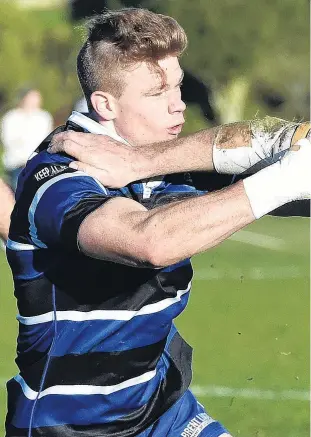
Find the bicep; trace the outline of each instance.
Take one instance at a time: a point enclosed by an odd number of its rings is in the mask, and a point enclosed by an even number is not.
[[[99,259],[121,263],[137,267],[144,267],[149,265],[148,258],[148,245],[143,230],[143,224],[147,217],[148,213],[145,207],[135,201],[125,198],[120,197],[113,198],[87,216],[80,226],[78,233],[78,244],[81,252],[88,256]]]

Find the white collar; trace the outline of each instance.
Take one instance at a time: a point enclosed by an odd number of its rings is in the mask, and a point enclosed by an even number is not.
[[[76,111],[73,111],[68,120],[69,121],[71,121],[76,124],[83,128],[89,132],[95,134],[100,134],[108,136],[116,140],[125,144],[129,144],[128,142],[117,134],[108,130],[107,128],[92,119],[88,117],[83,114]]]

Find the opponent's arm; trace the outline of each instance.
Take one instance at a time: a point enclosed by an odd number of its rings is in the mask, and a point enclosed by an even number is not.
[[[238,174],[250,169],[255,172],[260,168],[269,165],[277,159],[279,155],[299,140],[310,135],[310,123],[295,123],[269,117],[262,120],[256,120],[231,124],[203,130],[185,137],[166,142],[153,144],[143,148],[137,148],[119,143],[107,136],[70,132],[66,132],[55,136],[52,141],[50,151],[53,153],[64,152],[79,160],[75,164],[77,168],[84,171],[100,180],[105,186],[122,187],[133,181],[161,174],[195,171],[211,171],[215,170],[220,173]]]
[[[311,148],[309,142],[305,140],[308,144],[303,144],[287,154],[282,160],[235,184],[228,188],[198,197],[176,202],[147,211],[143,206],[129,199],[121,198],[112,199],[86,217],[79,229],[78,238],[80,249],[89,256],[137,266],[167,266],[204,251],[218,244],[240,229],[279,206],[293,200],[310,197],[310,168]]]
[[[206,129],[179,139],[167,142],[155,144],[144,148],[141,153],[146,162],[152,163],[144,166],[155,173],[151,176],[158,175],[161,170],[165,174],[182,172],[205,171],[215,171],[221,174],[230,174],[234,175],[246,172],[252,174],[278,160],[289,148],[302,139],[311,137],[311,123],[297,123],[267,116],[266,118],[223,125],[210,129]]]
[[[14,198],[13,193],[9,187],[0,179],[0,238],[7,241],[9,231],[10,221],[10,216],[14,206]]]

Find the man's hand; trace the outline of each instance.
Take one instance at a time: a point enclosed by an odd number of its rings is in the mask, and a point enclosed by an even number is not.
[[[135,180],[139,179],[141,169],[146,163],[143,157],[134,146],[125,145],[107,136],[88,133],[83,133],[71,131],[67,131],[54,136],[48,151],[50,153],[65,153],[77,159],[69,165],[71,167],[80,170],[99,180],[104,185],[108,187],[120,188]]]

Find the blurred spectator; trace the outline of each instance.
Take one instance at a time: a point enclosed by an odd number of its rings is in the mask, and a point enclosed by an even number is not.
[[[10,222],[10,216],[14,206],[14,197],[12,192],[10,188],[0,179],[0,239],[6,241],[8,237],[9,228]]]
[[[8,177],[9,183],[14,191],[15,191],[19,174],[23,168],[29,157],[40,143],[51,131],[53,127],[53,121],[52,117],[48,112],[41,109],[42,97],[39,91],[35,89],[29,89],[21,91],[18,107],[6,113],[3,118],[1,124],[1,138],[4,148],[3,162]]]

